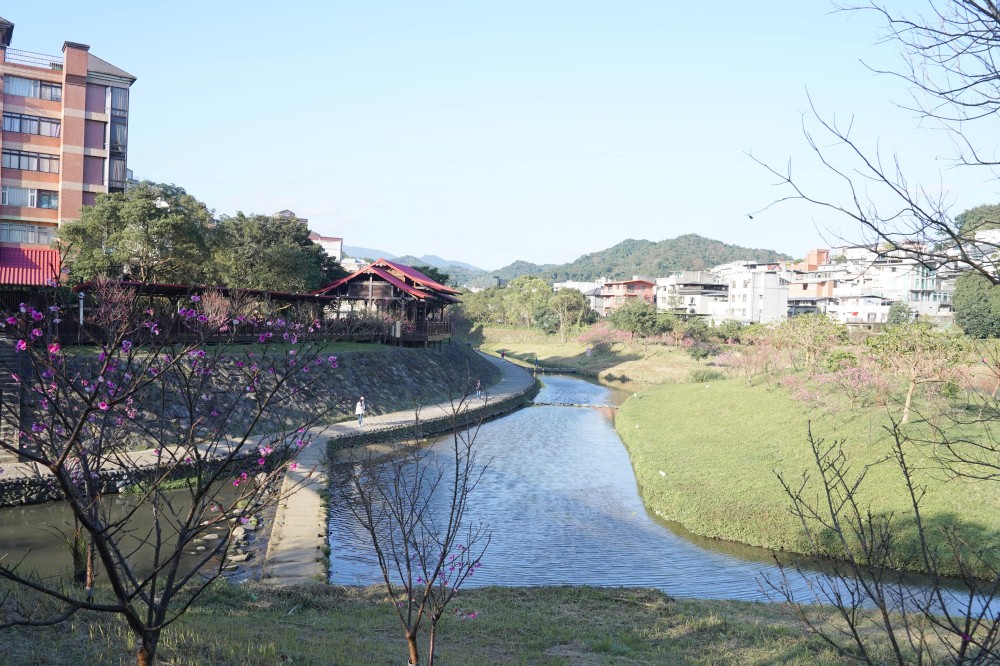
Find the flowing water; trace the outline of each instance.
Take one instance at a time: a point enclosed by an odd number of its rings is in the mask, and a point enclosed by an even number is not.
[[[767,600],[760,583],[764,575],[778,581],[781,574],[769,551],[695,536],[648,513],[641,499],[628,455],[613,426],[613,408],[554,406],[537,404],[482,426],[475,442],[481,460],[491,460],[486,473],[470,497],[469,520],[488,523],[493,535],[481,567],[465,585],[582,585],[655,587],[675,596],[724,599]],[[382,581],[371,546],[340,498],[333,491],[330,510],[331,582],[342,584],[372,584]],[[608,405],[621,403],[627,394],[571,377],[547,375],[535,403]],[[807,589],[821,565],[800,559],[795,565],[805,564],[805,573],[790,572],[790,583],[803,599],[810,599]],[[445,460],[450,456],[450,436],[432,443],[432,455]]]

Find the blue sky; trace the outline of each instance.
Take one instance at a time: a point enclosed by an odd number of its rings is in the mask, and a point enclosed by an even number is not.
[[[132,89],[129,164],[138,177],[181,185],[221,215],[294,209],[317,232],[398,254],[435,254],[493,270],[520,258],[537,263],[561,263],[634,237],[657,241],[688,233],[797,255],[853,233],[853,227],[819,209],[789,203],[746,218],[781,195],[771,176],[747,157],[746,152],[782,166],[791,158],[794,170],[820,192],[839,197],[837,187],[816,164],[802,135],[802,113],[808,109],[807,89],[819,109],[842,120],[854,116],[855,135],[866,145],[898,152],[912,182],[942,190],[958,211],[997,199],[997,185],[984,173],[965,174],[945,167],[951,148],[943,135],[892,103],[908,101],[906,87],[891,77],[873,75],[860,61],[887,68],[900,62],[893,45],[879,45],[876,17],[835,13],[826,1],[678,3],[667,0],[451,2],[178,2],[117,5],[42,1],[7,6],[0,13],[15,24],[13,48],[57,54],[64,40],[89,43],[93,53],[139,77]]]

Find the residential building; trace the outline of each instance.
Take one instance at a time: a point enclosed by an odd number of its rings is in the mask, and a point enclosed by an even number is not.
[[[684,316],[695,315],[705,317],[717,322],[727,318],[728,300],[728,284],[719,276],[709,271],[682,271],[665,278],[656,278],[656,309],[661,312],[670,312]]]
[[[597,303],[596,311],[602,316],[606,316],[621,306],[630,299],[641,299],[650,304],[655,306],[656,301],[655,290],[656,286],[653,281],[635,275],[632,280],[608,281],[602,286],[599,293],[595,299]]]
[[[601,291],[603,287],[607,282],[606,278],[602,277],[590,282],[578,281],[571,281],[557,282],[553,284],[553,292],[557,292],[563,289],[575,289],[580,291],[584,296],[589,307],[596,312],[601,312],[602,300]]]
[[[2,114],[0,185],[0,245],[48,246],[54,239],[56,229],[64,222],[79,219],[82,206],[93,205],[98,194],[124,191],[127,184],[129,94],[136,77],[90,53],[87,44],[64,41],[61,56],[52,56],[10,48],[15,24],[0,18],[0,72],[3,88],[0,110]]]
[[[327,255],[339,262],[343,259],[343,239],[338,237],[323,236],[315,232],[310,232],[309,239],[322,247]]]
[[[724,318],[736,320],[745,323],[757,322],[766,323],[786,318],[788,314],[789,273],[779,270],[778,266],[751,262],[734,262],[713,268],[712,272],[718,275],[728,283],[728,300]]]

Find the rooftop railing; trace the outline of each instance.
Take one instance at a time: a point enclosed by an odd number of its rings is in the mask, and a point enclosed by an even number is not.
[[[62,70],[63,66],[62,57],[8,48],[5,51],[5,62],[9,63],[18,64],[54,70]]]

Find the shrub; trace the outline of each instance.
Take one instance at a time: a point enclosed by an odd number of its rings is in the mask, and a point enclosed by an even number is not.
[[[717,370],[706,368],[698,368],[690,370],[689,374],[689,381],[692,383],[705,383],[720,380],[725,378],[725,374]]]

